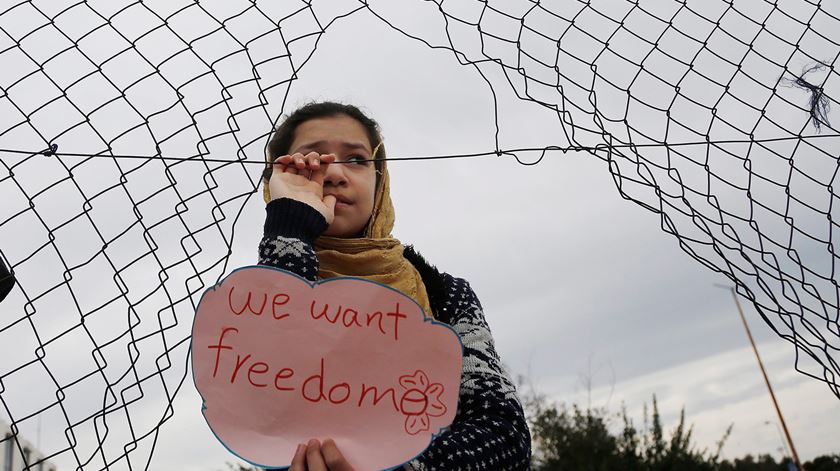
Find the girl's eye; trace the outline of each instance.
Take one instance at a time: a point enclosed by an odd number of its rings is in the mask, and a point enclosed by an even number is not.
[[[351,155],[345,160],[348,162],[361,165],[367,165],[370,161],[370,160],[360,155]]]

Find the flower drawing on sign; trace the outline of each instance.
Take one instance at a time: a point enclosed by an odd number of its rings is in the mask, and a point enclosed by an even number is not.
[[[425,372],[418,369],[413,375],[400,376],[399,383],[405,390],[400,399],[400,411],[406,416],[405,429],[408,434],[415,435],[422,431],[428,431],[430,427],[430,417],[438,417],[446,413],[446,407],[439,398],[444,391],[444,387],[439,383],[430,383]]]

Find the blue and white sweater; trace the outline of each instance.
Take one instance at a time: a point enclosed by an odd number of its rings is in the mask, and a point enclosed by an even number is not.
[[[459,400],[459,409],[452,425],[433,442],[425,452],[404,467],[410,470],[437,471],[514,470],[529,469],[531,449],[529,433],[522,408],[513,384],[502,367],[480,304],[475,294],[465,280],[440,272],[428,263],[409,246],[404,249],[405,256],[419,271],[425,284],[436,320],[450,324],[461,338],[464,348],[463,367]],[[306,204],[285,198],[269,202],[263,236],[259,249],[259,263],[293,272],[314,282],[319,271],[319,261],[312,242],[328,227],[321,214]]]

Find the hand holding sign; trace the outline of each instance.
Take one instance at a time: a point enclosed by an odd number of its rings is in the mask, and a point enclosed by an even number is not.
[[[343,456],[333,440],[327,438],[322,445],[317,439],[312,439],[306,444],[299,445],[291,464],[289,471],[320,471],[324,470],[335,471],[356,471]]]
[[[448,326],[431,321],[413,300],[390,288],[362,279],[336,278],[314,284],[284,271],[263,267],[240,268],[202,296],[193,328],[192,358],[195,383],[204,400],[204,415],[214,433],[230,450],[245,460],[264,467],[289,467],[298,445],[314,438],[332,438],[349,463],[357,469],[386,469],[408,461],[427,448],[433,434],[451,423],[456,413],[460,380],[462,347],[456,333]]]

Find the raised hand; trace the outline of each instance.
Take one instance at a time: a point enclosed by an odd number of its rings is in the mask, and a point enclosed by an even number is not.
[[[325,173],[329,164],[335,162],[336,156],[332,154],[320,154],[313,151],[305,155],[299,153],[281,156],[274,160],[273,170],[269,183],[269,191],[271,200],[282,198],[289,198],[305,203],[322,214],[326,220],[327,224],[333,224],[336,199],[333,195],[324,196],[323,187]]]

